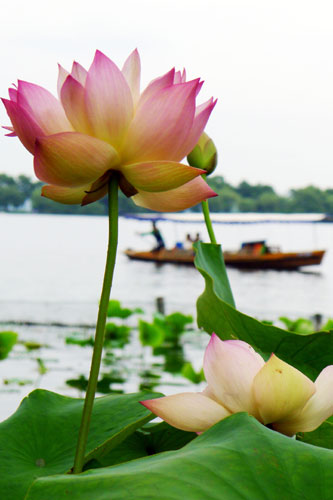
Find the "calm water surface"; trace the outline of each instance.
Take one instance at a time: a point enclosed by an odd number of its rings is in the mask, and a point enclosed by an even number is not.
[[[107,219],[102,217],[0,214],[1,243],[0,248],[0,320],[12,319],[59,320],[59,316],[69,322],[94,322],[98,303],[104,267],[107,232]],[[322,265],[305,268],[303,272],[252,271],[248,272],[230,269],[229,275],[238,307],[242,311],[261,318],[274,319],[282,314],[293,316],[317,314],[332,315],[333,283],[333,224],[280,224],[245,224],[231,225],[217,224],[215,228],[218,240],[222,242],[226,249],[237,248],[243,240],[265,239],[271,244],[278,244],[285,250],[310,250],[316,248],[323,248],[328,250]],[[137,234],[150,230],[150,222],[120,219],[119,250],[112,295],[130,305],[138,304],[153,308],[155,296],[164,296],[169,311],[176,309],[195,314],[195,302],[203,287],[203,279],[194,268],[169,265],[159,266],[149,263],[129,261],[122,253],[126,248],[144,249],[153,246],[154,242],[151,236],[142,237]],[[182,240],[187,232],[195,233],[199,231],[206,241],[204,225],[200,224],[188,224],[164,222],[159,225],[169,247],[177,241]]]
[[[1,243],[0,248],[0,322],[23,321],[77,323],[94,324],[103,276],[107,235],[107,218],[99,217],[16,214],[0,214]],[[298,272],[256,271],[247,272],[230,269],[229,276],[238,308],[260,319],[275,320],[281,315],[293,318],[319,313],[326,317],[333,316],[333,224],[280,224],[224,225],[218,223],[215,227],[217,238],[227,250],[237,248],[243,240],[266,239],[269,244],[281,246],[283,250],[303,251],[322,248],[328,251],[321,266],[308,268]],[[138,233],[150,231],[151,223],[120,219],[119,248],[112,297],[122,301],[124,306],[142,306],[150,317],[155,307],[155,297],[162,296],[165,300],[167,314],[177,310],[195,315],[195,302],[203,287],[203,278],[194,268],[169,265],[159,266],[149,263],[130,261],[122,253],[126,248],[147,249],[155,244],[151,236],[142,237]],[[65,379],[88,373],[91,351],[74,346],[65,346],[64,337],[73,330],[50,327],[10,327],[18,332],[21,340],[31,340],[42,343],[45,347],[28,357],[23,346],[17,345],[9,358],[0,363],[0,381],[20,377],[31,382],[22,387],[14,384],[0,386],[1,395],[0,416],[5,418],[14,410],[21,398],[35,387],[41,387],[67,394],[79,395],[65,384]],[[143,371],[150,361],[150,348],[140,349],[135,339],[125,349],[125,354],[135,370],[127,375],[124,389],[128,392],[138,389],[138,379],[134,371]],[[168,246],[172,247],[176,241],[182,241],[187,232],[200,232],[204,240],[208,242],[203,224],[188,224],[164,222],[159,224]],[[185,357],[199,369],[202,362],[203,349],[207,342],[205,334],[199,335],[187,334],[184,343]],[[184,389],[184,380],[168,375],[156,389],[166,393],[179,392]],[[41,377],[37,369],[36,357],[42,357],[48,369],[47,373]],[[8,329],[10,325],[1,325],[0,330]]]

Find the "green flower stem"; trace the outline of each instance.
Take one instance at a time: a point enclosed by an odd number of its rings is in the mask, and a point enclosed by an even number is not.
[[[84,459],[90,424],[97,384],[101,361],[104,341],[107,312],[115,264],[118,238],[118,176],[116,173],[111,176],[109,183],[108,201],[109,215],[109,238],[106,262],[103,285],[99,307],[93,353],[89,378],[79,433],[73,470],[73,473],[81,473],[84,463]]]
[[[206,200],[202,202],[201,203],[202,207],[202,211],[204,215],[205,222],[210,239],[211,243],[215,244],[217,243],[214,232],[210,216],[208,201]]]
[[[210,216],[209,205],[207,200],[201,202],[202,207],[202,211],[204,216],[206,227],[210,238],[210,242],[214,244],[218,244],[217,243]],[[206,175],[202,175],[203,179],[206,180]]]
[[[202,202],[201,203],[202,207],[202,211],[204,216],[206,227],[210,238],[210,242],[214,244],[217,244],[210,216],[209,205],[207,200],[206,200]],[[202,175],[203,179],[206,180],[206,175]]]

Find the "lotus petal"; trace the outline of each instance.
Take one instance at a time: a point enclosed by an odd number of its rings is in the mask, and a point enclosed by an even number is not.
[[[85,93],[87,115],[95,136],[110,143],[115,147],[118,148],[122,142],[133,115],[133,101],[131,91],[123,74],[112,61],[99,51],[96,51],[96,55],[88,73],[85,87],[86,95]]]
[[[220,404],[219,400],[216,397],[212,389],[208,386],[202,391],[202,394]]]
[[[64,204],[68,204],[72,205],[75,204],[86,205],[100,199],[106,195],[108,191],[108,184],[104,185],[102,189],[92,191],[92,185],[89,184],[85,186],[77,188],[70,188],[59,186],[51,185],[47,185],[43,186],[41,194],[45,197],[57,202]]]
[[[61,90],[64,83],[66,79],[69,75],[69,72],[65,69],[59,64],[58,65],[58,72],[57,89],[57,93],[60,100],[61,98]]]
[[[172,212],[184,210],[195,205],[200,202],[214,196],[218,196],[216,194],[201,177],[197,177],[197,178],[175,189],[158,193],[155,193],[138,190],[138,194],[137,194],[131,198],[137,205],[159,212]]]
[[[76,131],[91,135],[91,129],[87,118],[85,106],[85,94],[84,87],[75,79],[70,74],[66,79],[62,86],[61,93],[61,101],[67,116]]]
[[[181,83],[185,83],[186,81],[186,72],[184,68],[182,72],[179,71],[175,72],[174,77],[174,82],[172,83],[176,84]]]
[[[5,99],[1,99],[4,104],[8,115],[13,125],[15,133],[19,138],[28,151],[33,154],[34,153],[36,137],[38,136],[40,137],[44,135],[44,133],[42,130],[27,111],[19,106],[16,102]]]
[[[86,80],[88,73],[86,69],[81,65],[78,63],[74,61],[72,67],[71,76],[77,80],[83,86],[85,86]]]
[[[42,181],[59,186],[68,187],[77,187],[84,186],[95,181],[108,170],[114,168],[119,163],[119,158],[116,151],[108,144],[95,138],[75,132],[57,134],[41,138],[36,141],[34,164],[36,176]]]
[[[224,407],[200,393],[182,393],[174,395],[140,402],[153,413],[161,418],[171,425],[181,430],[195,432],[202,432],[209,428],[216,423],[230,415],[230,412]]]
[[[205,173],[206,171],[175,162],[165,161],[152,161],[122,166],[121,171],[126,178],[136,189],[140,189],[149,192],[156,192],[165,191],[177,188],[188,182],[198,176]]]
[[[140,57],[136,48],[126,60],[122,69],[122,72],[125,77],[128,84],[131,90],[134,106],[136,106],[138,102],[140,95],[140,84],[141,68]]]
[[[26,110],[43,131],[46,135],[73,130],[59,101],[49,92],[45,89],[37,85],[19,80],[18,84],[17,103]]]
[[[242,341],[234,340],[222,341],[216,334],[212,334],[211,339],[206,349],[204,359],[204,373],[210,389],[214,394],[217,400],[232,412],[246,411],[252,415],[258,418],[258,413],[252,392],[252,386],[254,378],[264,365],[264,361],[259,354],[254,351],[250,345]]]
[[[304,406],[302,410],[298,412],[290,418],[276,424],[274,426],[278,431],[288,435],[293,435],[297,432],[310,432],[318,427],[328,418],[333,415],[333,365],[331,365],[322,370],[315,382],[316,391]]]
[[[187,138],[191,130],[193,122],[195,110],[195,91],[199,81],[194,81],[165,88],[161,90],[151,98],[139,103],[135,116],[130,126],[126,140],[123,146],[123,155],[125,163],[130,163],[134,161],[159,160],[167,159],[173,161],[180,161],[184,156],[180,156],[179,151],[181,145]]]
[[[65,204],[81,204],[83,199],[86,195],[86,193],[90,188],[91,184],[77,188],[71,188],[60,186],[50,185],[46,185],[42,187],[41,195],[54,201],[59,202]]]
[[[17,89],[11,88],[8,89],[9,96],[11,101],[17,102]]]
[[[156,95],[163,89],[172,86],[174,81],[175,70],[174,68],[167,72],[166,74],[151,81],[144,91],[141,94],[139,102],[140,106],[142,106],[144,102]]]
[[[316,390],[313,382],[297,369],[281,360],[273,354],[270,358],[260,370],[254,379],[253,386],[253,392],[260,415],[264,424],[275,423],[292,415],[296,411],[301,410]]]
[[[184,142],[180,147],[178,154],[184,156],[191,152],[196,145],[201,135],[205,128],[210,115],[216,104],[217,100],[211,99],[204,104],[197,107],[191,130],[188,136]]]
[[[2,128],[9,131],[10,133],[5,134],[5,136],[11,137],[15,137],[18,135],[15,132],[13,127],[11,126],[2,126]]]
[[[59,64],[58,65],[59,70],[57,86],[58,95],[60,100],[61,100],[61,90],[63,85],[65,81],[70,74],[72,78],[73,78],[84,87],[86,80],[88,72],[78,63],[77,62],[73,62],[71,74],[66,70]]]

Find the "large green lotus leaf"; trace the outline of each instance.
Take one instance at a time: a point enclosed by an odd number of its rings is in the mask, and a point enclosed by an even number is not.
[[[148,424],[130,435],[116,447],[99,459],[94,459],[86,465],[86,469],[109,466],[118,464],[158,453],[164,451],[175,450],[180,448],[196,437],[196,433],[187,432],[176,429],[165,422],[155,424]]]
[[[17,411],[8,419],[0,424],[0,497],[7,500],[19,500],[23,499],[31,483],[38,477],[67,472],[72,467],[73,463],[80,421],[83,405],[83,400],[66,397],[45,390],[36,390],[23,400]],[[86,461],[104,454],[149,420],[155,417],[141,405],[137,401],[158,396],[158,394],[137,393],[128,395],[110,395],[96,399],[88,440]]]
[[[236,414],[220,422],[179,450],[162,453],[111,467],[107,467],[88,471],[78,476],[64,475],[38,479],[32,486],[25,500],[64,500],[70,498],[74,500],[218,500],[309,500],[328,500],[332,498],[333,486],[333,451],[302,443],[282,435],[265,427],[248,414]]]
[[[171,426],[165,422],[160,422],[162,423],[154,424],[148,423],[144,428],[144,430],[149,432],[148,436],[146,436],[146,441],[148,450],[150,454],[157,453],[164,451],[174,450],[180,448],[197,437],[196,433],[182,431]]]
[[[236,338],[247,342],[263,354],[269,355],[273,352],[282,359],[298,368],[312,378],[316,377],[325,366],[332,364],[333,354],[333,332],[320,332],[306,335],[288,331],[263,323],[234,309],[225,298],[224,289],[225,278],[219,274],[218,270],[221,263],[221,253],[216,245],[200,243],[197,247],[195,262],[196,267],[205,279],[205,289],[202,295],[197,300],[197,310],[198,326],[210,333],[215,332],[222,340]]]
[[[198,270],[201,272],[198,266],[198,262],[204,263],[204,268],[209,276],[215,276],[219,278],[215,280],[214,286],[219,297],[232,307],[235,307],[235,303],[230,284],[223,256],[221,245],[217,244],[197,242],[193,245],[196,255],[195,260],[195,264]]]
[[[312,432],[300,433],[297,434],[297,439],[304,442],[325,448],[333,449],[333,425],[332,418],[329,420],[325,421],[322,425]],[[332,499],[333,497],[333,491],[332,493]]]

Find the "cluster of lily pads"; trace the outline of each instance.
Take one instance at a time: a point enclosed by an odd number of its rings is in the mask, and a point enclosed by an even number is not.
[[[132,309],[122,307],[119,301],[110,299],[108,309],[108,317],[114,320],[106,322],[102,367],[97,387],[98,393],[124,393],[122,386],[126,381],[130,374],[134,374],[138,380],[137,389],[142,390],[151,390],[165,381],[164,377],[165,373],[184,377],[193,383],[197,384],[203,381],[203,371],[196,372],[191,362],[185,358],[184,348],[181,338],[184,333],[197,333],[193,328],[193,317],[177,312],[167,315],[156,312],[150,322],[139,317],[134,325],[129,326],[126,320],[135,315],[144,315],[144,310],[137,308]],[[134,339],[138,340],[143,348],[150,348],[150,360],[142,359],[142,363],[137,367],[132,356],[124,349],[126,345],[132,343]],[[83,332],[75,332],[66,338],[66,343],[85,347],[94,345],[94,337]],[[77,377],[67,380],[68,385],[85,391],[89,380],[82,374]]]

